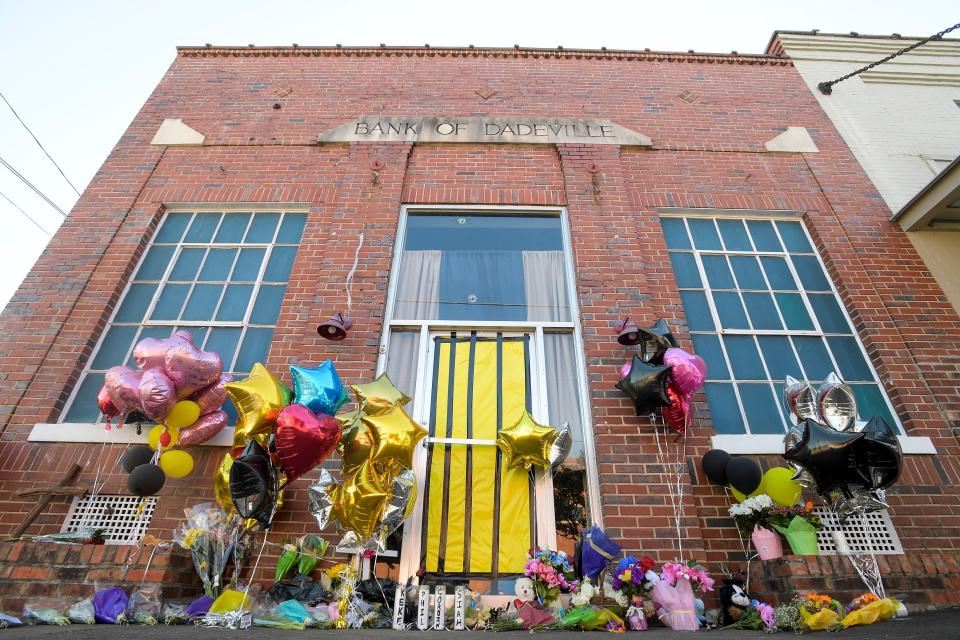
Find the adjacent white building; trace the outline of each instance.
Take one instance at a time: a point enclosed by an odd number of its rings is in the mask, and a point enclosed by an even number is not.
[[[788,55],[865,170],[890,209],[892,216],[901,224],[956,309],[960,310],[960,223],[960,203],[949,199],[960,179],[959,171],[943,172],[960,153],[960,39],[936,40],[833,86],[831,95],[824,95],[817,85],[840,77],[919,41],[911,37],[776,31],[768,46],[768,53]],[[943,193],[946,199],[930,196]]]

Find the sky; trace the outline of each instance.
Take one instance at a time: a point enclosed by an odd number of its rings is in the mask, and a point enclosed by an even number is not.
[[[775,29],[927,36],[960,20],[955,0],[793,0],[652,2],[648,1],[484,0],[478,3],[414,0],[317,0],[311,1],[189,0],[138,1],[58,0],[38,1],[0,0],[0,91],[81,193],[175,57],[176,45],[288,45],[416,45],[539,46],[543,47],[643,49],[685,51],[761,53]],[[64,218],[0,164],[0,253],[4,264],[0,274],[0,307],[7,303]],[[69,213],[78,196],[5,105],[0,100],[0,156],[62,209]],[[45,230],[41,230],[2,195],[12,201]]]

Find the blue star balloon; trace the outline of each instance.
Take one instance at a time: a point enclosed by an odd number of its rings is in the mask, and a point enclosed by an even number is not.
[[[293,403],[304,405],[314,412],[332,416],[336,414],[337,410],[348,400],[348,394],[332,362],[330,359],[313,368],[294,366],[290,367],[294,390],[294,396]]]

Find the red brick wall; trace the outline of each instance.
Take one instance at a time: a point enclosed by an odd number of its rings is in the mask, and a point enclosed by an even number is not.
[[[605,524],[629,548],[670,560],[677,554],[664,471],[649,424],[634,417],[628,400],[613,388],[617,368],[629,353],[613,340],[612,322],[627,313],[641,325],[666,316],[684,347],[691,346],[657,216],[658,207],[705,207],[801,211],[908,433],[932,437],[939,456],[908,456],[902,479],[890,497],[892,514],[909,557],[923,549],[953,554],[960,530],[957,502],[960,453],[951,429],[960,417],[958,386],[960,322],[904,234],[890,221],[881,200],[788,61],[771,58],[508,52],[390,51],[332,52],[245,50],[229,54],[188,49],[177,58],[0,318],[0,536],[9,534],[34,503],[14,492],[53,481],[74,462],[86,463],[80,484],[89,485],[98,467],[108,476],[103,492],[124,492],[125,478],[113,465],[122,448],[25,442],[34,423],[55,421],[165,207],[182,203],[280,203],[307,207],[310,213],[267,364],[286,380],[288,365],[331,357],[348,383],[369,378],[374,372],[399,209],[404,202],[567,206],[571,224]],[[466,115],[606,118],[651,136],[654,149],[580,145],[313,144],[317,134],[361,114]],[[704,483],[698,457],[709,447],[710,417],[702,394],[695,397],[696,423],[683,451],[692,474],[685,482],[684,556],[706,559],[717,573],[743,558],[722,491]],[[187,505],[212,498],[208,479],[223,452],[204,448],[196,452],[198,470],[188,479],[167,482],[150,533],[168,539]],[[315,325],[347,304],[343,283],[361,232],[366,235],[353,290],[355,327],[341,344],[322,341]],[[306,479],[292,486],[270,541],[316,529],[306,510]],[[156,148],[147,144],[165,117],[178,117],[208,137],[203,148]],[[762,144],[788,126],[806,126],[821,150],[816,154],[766,153]],[[28,532],[55,532],[64,517],[67,502],[59,498]],[[190,581],[175,571],[163,578],[173,585]],[[696,95],[692,104],[677,97],[684,90]],[[374,181],[372,160],[385,164]],[[10,568],[19,561],[0,549]],[[83,567],[81,555],[63,561]],[[294,90],[280,99],[274,90]],[[5,573],[11,585],[22,577]]]

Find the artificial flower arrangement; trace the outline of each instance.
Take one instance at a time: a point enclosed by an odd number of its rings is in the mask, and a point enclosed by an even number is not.
[[[696,631],[700,625],[697,609],[697,600],[705,593],[713,590],[714,580],[703,567],[694,560],[684,563],[676,562],[663,564],[657,580],[653,582],[649,592],[651,600],[657,605],[660,619],[663,623],[675,630]]]
[[[576,592],[577,587],[572,566],[564,551],[554,551],[535,548],[528,555],[528,559],[524,568],[524,575],[532,580],[537,603],[544,606],[549,606],[555,603],[561,593],[571,593]]]
[[[626,616],[627,623],[631,630],[647,630],[647,617],[654,615],[655,607],[648,597],[650,590],[655,583],[660,580],[660,576],[653,569],[656,563],[648,555],[638,559],[633,556],[625,556],[611,571],[611,577],[610,586],[614,597],[621,606],[627,607]]]

